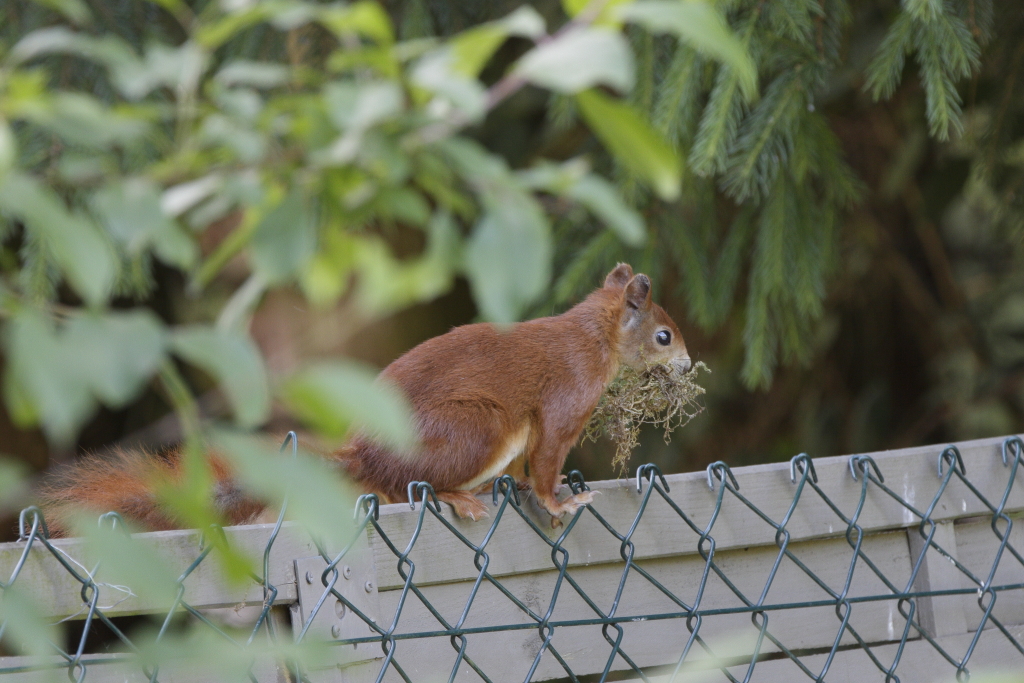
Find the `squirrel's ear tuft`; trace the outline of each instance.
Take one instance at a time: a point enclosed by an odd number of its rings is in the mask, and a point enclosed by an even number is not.
[[[631,266],[625,263],[619,263],[606,277],[604,284],[604,288],[622,289],[627,285],[633,276],[633,272]]]
[[[631,308],[639,310],[646,310],[650,308],[651,304],[651,283],[648,277],[643,274],[638,274],[626,284],[624,295],[626,304]]]

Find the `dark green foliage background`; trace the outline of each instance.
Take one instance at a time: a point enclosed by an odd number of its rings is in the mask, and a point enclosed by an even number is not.
[[[603,153],[569,98],[528,87],[507,100],[468,133],[519,169],[542,157],[565,160],[586,153],[645,216],[650,234],[642,247],[630,248],[568,203],[543,200],[554,221],[554,275],[548,295],[529,312],[538,315],[561,311],[594,286],[615,261],[628,261],[654,278],[657,296],[681,324],[694,357],[709,364],[707,411],[663,447],[657,434],[649,435],[633,462],[657,460],[669,471],[695,469],[720,458],[738,464],[786,458],[801,450],[817,456],[1015,432],[1024,419],[1024,279],[1021,268],[1022,88],[1019,78],[1024,12],[1015,3],[859,0],[736,0],[719,3],[758,64],[759,98],[744,100],[734,74],[672,38],[630,29],[639,79],[629,98],[680,151],[685,161],[681,197],[663,202]],[[447,325],[476,319],[462,279],[451,295],[371,327],[350,351],[378,365]],[[401,37],[447,36],[510,13],[518,4],[444,0],[384,3]],[[168,322],[196,321],[225,300],[215,281],[202,300],[188,300],[178,273],[158,267],[132,271],[117,284],[126,300],[141,300]],[[113,31],[141,47],[152,35],[172,43],[183,36],[173,20],[157,5],[119,0],[91,3],[100,31]],[[169,408],[158,391],[148,390],[126,409],[102,410],[61,457],[113,443],[161,417]],[[259,25],[223,48],[230,57],[273,59],[288,54],[287,37]],[[40,437],[4,424],[0,450],[43,468],[50,450]],[[6,4],[2,33],[8,46],[29,28],[51,21],[48,11],[25,1]],[[106,86],[93,66],[64,63],[60,74],[64,87],[88,85],[102,98]],[[607,447],[587,445],[570,460],[592,478],[609,475]],[[514,38],[488,64],[481,77],[492,84],[528,45]],[[302,54],[315,65],[323,36],[301,33]],[[564,17],[557,1],[533,3],[553,27]],[[400,253],[416,253],[418,240],[393,233],[390,245]],[[22,254],[27,271],[44,288],[54,283]],[[18,245],[7,242],[6,268],[16,268]],[[173,430],[147,436],[154,446],[175,435]]]

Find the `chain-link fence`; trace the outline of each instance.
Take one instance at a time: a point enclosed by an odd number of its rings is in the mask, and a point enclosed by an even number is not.
[[[411,504],[380,506],[372,496],[359,499],[350,543],[327,549],[290,523],[226,529],[227,540],[250,555],[262,552],[262,574],[248,587],[224,584],[198,532],[166,532],[133,537],[161,552],[180,573],[173,607],[158,621],[157,642],[182,615],[242,647],[274,640],[329,642],[331,655],[317,665],[253,658],[251,680],[426,681],[495,681],[567,680],[892,681],[967,680],[973,671],[1024,672],[1024,558],[1019,519],[1024,508],[1024,493],[1014,485],[1024,454],[1024,443],[1015,437],[842,458],[795,457],[787,464],[737,468],[715,462],[705,474],[663,475],[651,464],[639,468],[636,479],[586,484],[576,471],[568,477],[568,488],[598,492],[596,502],[555,528],[508,476],[494,482],[490,518],[477,523],[454,519],[425,483],[409,484]],[[0,674],[30,681],[48,669],[63,668],[71,680],[217,680],[180,662],[176,668],[157,668],[140,661],[124,620],[153,610],[127,586],[112,586],[78,561],[79,540],[48,540],[41,512],[31,507],[21,515],[21,541],[0,547],[0,591],[19,584],[56,619],[72,618],[78,627],[67,643],[53,643],[54,658],[45,662],[0,657]],[[246,626],[226,626],[221,613],[232,604]],[[89,651],[101,628],[115,647]]]

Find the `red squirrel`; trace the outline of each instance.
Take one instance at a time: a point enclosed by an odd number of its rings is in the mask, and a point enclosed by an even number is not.
[[[607,275],[603,286],[567,312],[502,328],[486,323],[464,325],[420,344],[387,366],[380,375],[404,391],[413,406],[420,443],[413,456],[399,456],[364,436],[356,436],[327,458],[336,461],[363,490],[378,494],[386,503],[404,500],[409,481],[429,481],[440,500],[451,505],[458,516],[476,519],[487,515],[487,506],[473,494],[503,472],[523,473],[528,465],[529,475],[520,486],[532,488],[540,505],[556,520],[593,501],[590,491],[559,499],[561,471],[568,454],[607,387],[623,365],[641,368],[646,364],[672,364],[685,373],[691,364],[682,335],[665,311],[651,301],[651,282],[645,274],[634,275],[629,264],[620,264]],[[73,505],[101,511],[113,510],[152,529],[177,528],[158,509],[146,484],[155,477],[178,477],[176,452],[162,459],[136,453],[119,453],[108,459],[86,459],[66,473],[65,484],[50,485],[43,493],[43,509],[60,533],[62,518]],[[215,457],[211,457],[217,479],[217,504],[231,524],[251,522],[263,507],[243,494],[231,481],[229,470]]]

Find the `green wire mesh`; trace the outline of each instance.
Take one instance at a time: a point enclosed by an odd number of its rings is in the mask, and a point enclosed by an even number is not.
[[[312,637],[311,624],[326,603],[337,601],[365,625],[368,636],[332,640],[337,647],[373,643],[380,648],[376,681],[399,680],[417,683],[402,655],[405,641],[447,638],[455,658],[451,670],[432,672],[433,680],[469,679],[495,683],[510,680],[507,671],[486,670],[473,656],[474,636],[535,629],[538,647],[524,681],[534,680],[543,656],[553,657],[569,682],[582,679],[560,648],[557,635],[562,628],[586,626],[599,627],[607,647],[603,670],[585,677],[586,681],[631,678],[647,681],[651,677],[623,645],[624,627],[632,622],[674,620],[685,625],[687,637],[679,639],[676,664],[657,669],[659,680],[680,681],[698,651],[714,660],[719,656],[701,630],[707,618],[729,614],[749,614],[754,644],[741,666],[722,657],[716,664],[727,681],[757,681],[757,666],[771,647],[773,656],[787,658],[811,681],[824,681],[844,638],[852,639],[878,670],[877,680],[897,681],[909,671],[900,665],[908,639],[927,641],[959,681],[970,680],[969,664],[983,632],[998,632],[1020,656],[1019,669],[1024,671],[1024,644],[992,611],[999,597],[1024,590],[1024,556],[1010,541],[1013,520],[1005,510],[1024,454],[1024,443],[1014,436],[1003,441],[1001,453],[1007,482],[999,500],[988,499],[968,478],[959,449],[951,445],[937,453],[938,490],[923,509],[888,486],[878,465],[870,456],[851,456],[848,471],[861,488],[856,508],[842,511],[819,486],[813,461],[805,453],[792,458],[789,473],[793,485],[791,502],[779,520],[771,517],[740,492],[736,477],[724,462],[710,464],[706,479],[716,498],[708,524],[700,527],[668,494],[670,485],[655,465],[644,465],[637,470],[638,510],[629,528],[615,529],[600,512],[600,501],[581,510],[553,538],[526,512],[514,480],[506,475],[494,481],[491,520],[482,540],[473,542],[445,517],[429,483],[410,482],[409,499],[416,516],[408,542],[398,543],[382,529],[378,499],[370,494],[359,498],[351,542],[332,556],[316,544],[326,566],[318,578],[323,592],[293,635],[278,633],[268,616],[279,591],[269,580],[270,550],[282,526],[284,509],[266,543],[262,576],[252,576],[263,587],[264,605],[244,643],[182,599],[187,579],[211,552],[208,546],[179,577],[177,598],[156,638],[162,637],[175,614],[187,612],[222,637],[246,645],[263,631],[272,639],[290,637],[299,642]],[[660,498],[692,532],[703,568],[695,593],[679,596],[635,560],[633,537],[653,498]],[[745,506],[773,530],[777,553],[758,592],[743,591],[716,559],[715,525],[724,506]],[[91,575],[74,566],[50,543],[42,513],[35,507],[22,511],[20,525],[21,558],[0,590],[15,584],[33,547],[47,550],[80,585],[85,618],[77,650],[67,652],[54,642],[53,649],[71,681],[89,680],[83,655],[91,627],[99,620],[132,652],[137,651],[131,639],[97,606],[99,590]],[[433,604],[416,578],[416,564],[411,557],[429,516],[472,554],[475,575],[458,618],[446,618],[454,606]],[[533,532],[532,542],[548,548],[555,576],[553,589],[544,601],[528,603],[489,571],[489,549],[497,528],[517,517]],[[897,584],[862,548],[866,533],[858,524],[871,488],[884,492],[914,517],[921,542],[908,579]],[[975,495],[987,510],[995,558],[985,572],[973,571],[936,542],[935,508],[954,477]],[[801,499],[817,495],[845,527],[845,539],[852,552],[843,582],[834,586],[817,574],[791,549],[788,525]],[[401,582],[394,611],[375,620],[337,587],[353,547],[368,534],[375,534],[393,555]],[[622,572],[610,601],[591,597],[571,570],[567,542],[583,515],[592,515],[618,545]],[[965,650],[952,652],[931,634],[919,619],[918,602],[925,597],[977,595],[977,627]],[[788,647],[772,628],[773,621],[789,610],[833,608],[835,637],[820,666],[810,668],[802,651]],[[902,632],[881,647],[860,634],[850,619],[859,604],[894,600],[904,623]],[[822,591],[823,598],[781,603],[769,602],[768,595],[786,558]],[[518,622],[473,627],[466,621],[484,585],[494,588],[520,612]],[[947,558],[970,587],[923,591],[913,589],[929,548]],[[661,595],[673,608],[665,612],[637,614],[622,602],[627,579]],[[403,614],[415,600],[436,620],[436,628],[411,632],[400,631]],[[732,607],[701,605],[713,574],[739,601]],[[555,618],[556,605],[570,593],[582,600],[593,614],[570,620]],[[872,595],[853,595],[851,589],[855,572],[870,572],[886,589]],[[1010,565],[1019,582],[996,584],[996,569]],[[578,470],[568,475],[568,485],[574,493],[589,489]],[[298,663],[288,664],[292,680],[311,680]],[[26,671],[26,665],[5,668],[0,658],[0,674]],[[143,671],[150,681],[160,681],[158,669]],[[100,523],[117,524],[117,519],[107,514]],[[282,448],[296,445],[291,433]]]

